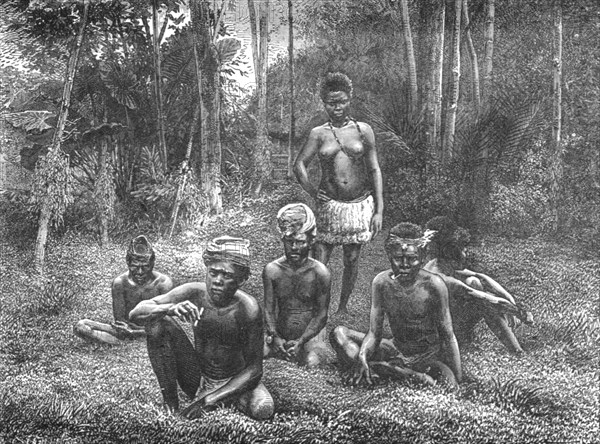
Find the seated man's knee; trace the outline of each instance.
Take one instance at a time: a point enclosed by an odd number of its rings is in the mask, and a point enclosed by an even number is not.
[[[148,339],[154,339],[158,338],[163,337],[170,332],[173,327],[173,320],[166,317],[165,318],[151,322],[145,324],[145,331]]]
[[[465,281],[466,285],[467,285],[477,290],[483,290],[483,286],[480,280],[476,277],[468,277]]]
[[[248,411],[249,416],[258,420],[265,420],[273,416],[274,412],[274,402],[272,397],[264,385],[261,383],[253,390]]]
[[[89,320],[85,319],[77,322],[73,327],[74,334],[79,337],[83,338],[87,337],[91,334],[92,330],[92,329],[89,324],[88,326],[88,321]]]
[[[332,330],[329,335],[329,339],[331,344],[334,348],[342,346],[348,339],[348,328],[343,326],[338,326]]]
[[[430,369],[427,373],[435,380],[439,383],[446,385],[452,388],[458,388],[458,383],[456,377],[450,368],[445,364],[441,362],[437,361],[432,363]]]
[[[314,368],[319,366],[325,364],[326,360],[326,351],[325,344],[320,345],[315,347],[307,353],[305,361],[305,365],[309,368]]]

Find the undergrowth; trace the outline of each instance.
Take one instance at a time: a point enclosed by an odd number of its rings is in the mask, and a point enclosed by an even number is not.
[[[389,381],[368,389],[344,386],[334,361],[319,369],[308,370],[283,361],[266,360],[263,380],[277,404],[274,418],[259,423],[230,408],[221,408],[193,422],[163,412],[160,394],[143,342],[128,342],[115,347],[88,345],[72,334],[72,325],[82,317],[106,322],[111,319],[110,280],[124,270],[127,241],[138,232],[117,237],[117,241],[101,249],[93,238],[67,229],[50,241],[46,278],[37,277],[31,272],[28,250],[15,246],[16,240],[3,235],[0,239],[0,411],[0,442],[181,443],[187,442],[292,443],[389,443],[486,442],[495,443],[594,442],[599,434],[598,378],[600,335],[598,300],[600,269],[596,256],[582,255],[578,249],[537,239],[519,240],[518,244],[502,238],[483,238],[475,249],[475,267],[497,279],[534,313],[535,326],[520,326],[517,333],[526,353],[521,357],[509,355],[483,323],[478,325],[475,342],[461,350],[464,378],[459,392]],[[156,269],[170,274],[176,284],[205,278],[200,254],[207,240],[222,233],[251,239],[252,274],[244,289],[262,301],[261,267],[282,253],[273,216],[278,208],[291,200],[306,201],[302,193],[291,196],[274,191],[271,199],[257,200],[243,208],[232,208],[196,227],[189,227],[169,240],[155,233],[150,236],[157,254]],[[328,330],[341,323],[365,331],[368,325],[369,290],[373,275],[387,267],[381,237],[363,249],[358,283],[349,305],[352,316],[330,316]],[[342,279],[334,271],[331,312],[336,309]],[[342,259],[338,248],[332,257],[331,269],[341,271]]]

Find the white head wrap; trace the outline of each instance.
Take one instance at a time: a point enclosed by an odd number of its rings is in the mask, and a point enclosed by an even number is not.
[[[277,215],[278,228],[283,236],[288,236],[297,233],[306,233],[315,230],[316,224],[314,213],[312,211],[308,206],[302,203],[293,203],[285,206],[280,209]]]

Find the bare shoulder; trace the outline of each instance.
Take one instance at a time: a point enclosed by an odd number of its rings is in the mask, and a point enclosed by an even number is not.
[[[268,263],[263,269],[263,276],[269,277],[271,278],[275,276],[281,269],[282,265],[282,261],[284,260],[284,257],[281,257],[277,259]]]
[[[329,268],[319,261],[316,260],[312,258],[308,258],[308,259],[310,266],[317,274],[318,275],[322,277],[330,277],[331,274]]]
[[[125,283],[128,279],[128,271],[127,271],[114,278],[111,285],[113,290],[120,289],[122,289]]]
[[[392,283],[391,274],[391,269],[388,269],[381,272],[373,279],[372,284],[373,288],[382,288],[380,287],[386,286]]]
[[[325,122],[324,124],[313,127],[311,130],[309,137],[318,139],[321,138],[326,131],[329,131],[328,125]]]
[[[373,130],[371,126],[368,123],[360,121],[357,121],[356,123],[360,129],[362,131],[367,134],[373,134]]]
[[[439,285],[444,283],[442,278],[439,273],[422,268],[419,273],[421,278],[429,281],[434,285]]]
[[[157,284],[162,285],[170,285],[172,288],[173,284],[171,278],[167,275],[163,273],[156,271],[154,271],[155,281]]]
[[[262,317],[262,312],[260,306],[258,302],[254,297],[247,293],[241,290],[236,291],[236,296],[238,300],[240,305],[240,309],[244,312],[249,320],[254,320]]]

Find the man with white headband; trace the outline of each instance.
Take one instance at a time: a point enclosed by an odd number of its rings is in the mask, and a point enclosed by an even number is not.
[[[250,270],[249,242],[244,239],[222,236],[209,243],[204,252],[203,258],[207,268],[206,282],[192,282],[177,287],[166,294],[140,303],[130,313],[131,320],[146,324],[148,355],[160,386],[165,406],[170,412],[179,410],[178,385],[193,402],[180,413],[190,419],[196,418],[224,403],[233,404],[255,419],[265,419],[273,415],[274,408],[273,399],[261,381],[263,354],[263,321],[262,312],[256,299],[238,288],[249,278]],[[181,325],[181,321],[191,323],[194,338],[191,342]]]
[[[380,376],[396,378],[413,378],[432,385],[439,381],[454,387],[460,382],[462,374],[458,345],[453,331],[448,302],[448,291],[441,277],[421,268],[425,244],[426,246],[434,232],[423,233],[421,227],[410,223],[401,223],[392,228],[385,243],[385,249],[391,264],[391,269],[382,272],[373,279],[369,330],[366,334],[341,326],[332,331],[330,339],[342,369],[348,371],[348,382],[355,384],[365,383],[370,385]],[[384,316],[388,318],[394,340],[382,339]]]
[[[284,206],[278,213],[277,220],[285,255],[266,265],[263,271],[266,335],[264,357],[274,357],[294,361],[302,365],[313,367],[323,363],[327,356],[326,331],[327,316],[329,307],[331,279],[329,269],[324,265],[308,256],[315,237],[315,217],[311,209],[302,203],[295,203]]]

